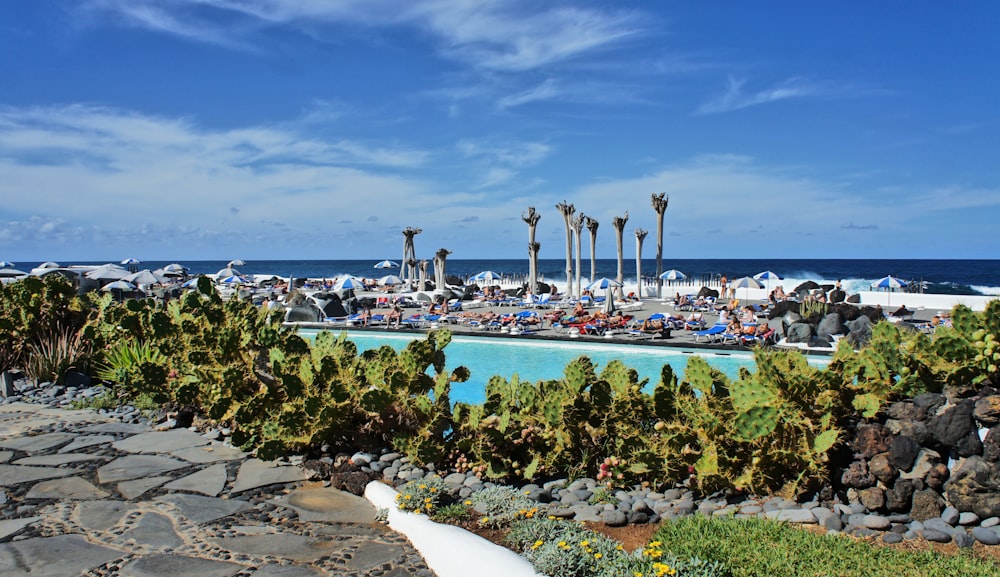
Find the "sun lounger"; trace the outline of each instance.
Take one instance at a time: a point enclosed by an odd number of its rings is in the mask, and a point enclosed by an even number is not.
[[[722,336],[726,330],[726,325],[722,324],[717,324],[707,329],[693,332],[695,342],[716,342],[722,340]]]

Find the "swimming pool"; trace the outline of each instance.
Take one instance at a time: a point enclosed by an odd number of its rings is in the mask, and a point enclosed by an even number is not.
[[[485,386],[491,376],[499,375],[509,379],[516,373],[522,382],[531,382],[561,378],[566,365],[580,356],[587,356],[595,363],[598,374],[612,360],[618,359],[637,371],[640,379],[648,379],[647,390],[651,390],[659,380],[662,366],[669,363],[678,375],[682,375],[689,358],[696,355],[704,358],[711,365],[733,378],[738,377],[739,367],[754,368],[754,359],[751,353],[612,344],[480,337],[453,334],[452,342],[444,349],[448,371],[460,366],[466,366],[472,374],[466,383],[453,383],[451,389],[451,401],[480,404],[485,401]],[[369,350],[387,344],[400,351],[412,340],[425,338],[424,334],[359,331],[346,331],[350,340],[356,343],[359,351]],[[318,330],[304,330],[299,333],[308,338],[314,336]],[[810,359],[810,364],[821,366],[826,361]]]

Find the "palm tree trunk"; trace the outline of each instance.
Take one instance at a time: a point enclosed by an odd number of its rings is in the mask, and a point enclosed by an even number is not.
[[[657,270],[656,274],[657,290],[657,298],[662,298],[662,289],[663,281],[660,277],[663,273],[663,226],[664,214],[669,202],[669,197],[664,193],[652,194],[652,205],[657,214]]]
[[[645,229],[638,228],[635,230],[636,242],[636,267],[637,289],[636,293],[639,299],[641,300],[643,296],[642,287],[643,289],[642,266],[642,252],[643,242],[648,233]]]
[[[573,293],[572,240],[572,218],[575,211],[575,206],[564,201],[556,206],[563,215],[566,229],[566,260],[567,296],[572,297]]]

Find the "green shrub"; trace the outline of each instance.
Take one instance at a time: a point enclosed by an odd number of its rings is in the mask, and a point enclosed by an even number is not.
[[[510,526],[515,520],[534,517],[538,512],[537,503],[518,490],[507,486],[496,486],[473,493],[470,499],[472,505],[483,515],[479,521],[483,525],[495,528]]]
[[[67,372],[73,370],[86,373],[90,357],[90,347],[82,338],[82,334],[68,327],[60,327],[49,333],[44,333],[38,336],[34,342],[29,343],[27,361],[25,365],[25,371],[28,377],[37,382],[53,382],[62,383]]]
[[[835,575],[845,577],[898,577],[902,575],[984,577],[997,575],[1000,568],[993,562],[975,559],[967,555],[947,555],[926,551],[916,553],[879,547],[845,536],[814,534],[793,526],[764,519],[714,519],[701,516],[692,516],[664,522],[654,538],[672,553],[682,558],[695,557],[724,566],[733,577],[747,577]]]
[[[434,514],[442,503],[442,499],[447,495],[447,486],[439,477],[432,476],[424,479],[407,482],[399,488],[395,503],[400,510],[425,514],[429,516]]]

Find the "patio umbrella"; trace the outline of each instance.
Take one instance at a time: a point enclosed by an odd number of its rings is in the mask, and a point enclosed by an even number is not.
[[[195,277],[188,280],[181,284],[181,287],[186,288],[196,288],[198,282],[201,277]]]
[[[488,282],[502,279],[500,275],[490,270],[486,270],[479,273],[470,278],[474,281],[484,281]]]
[[[37,268],[41,269],[45,269],[60,268],[60,266],[57,262],[48,261],[39,265]]]
[[[384,260],[375,264],[374,268],[378,269],[382,269],[398,267],[400,265],[394,261],[388,260]]]
[[[242,260],[238,259],[235,259],[228,262],[227,266],[231,268],[235,266],[243,266],[247,264]]]
[[[123,277],[123,280],[136,284],[148,285],[153,284],[161,284],[165,282],[165,278],[154,274],[150,269],[145,269]]]
[[[249,284],[252,282],[250,280],[242,276],[238,275],[232,275],[227,277],[223,278],[219,281],[223,284]]]
[[[142,262],[138,259],[130,257],[130,258],[125,259],[119,264],[126,266],[130,272],[135,272],[138,270],[136,266]]]
[[[886,289],[888,293],[887,304],[891,304],[891,294],[893,290],[909,286],[909,282],[896,278],[891,275],[881,278],[871,285],[873,288]]]
[[[15,263],[7,261],[0,261],[0,268],[13,268],[15,265]]]
[[[356,277],[349,276],[337,282],[334,289],[339,290],[349,289],[354,290],[363,290],[365,286],[364,282]]]
[[[231,276],[237,276],[241,274],[239,271],[231,267],[226,267],[228,268],[221,269],[216,273],[216,277],[220,279]]]
[[[397,285],[402,284],[402,280],[398,276],[394,275],[387,275],[382,277],[377,280],[377,284],[380,286],[393,286]]]
[[[104,265],[84,273],[84,276],[90,279],[97,280],[118,280],[127,277],[131,273],[117,265]]]
[[[767,280],[767,288],[770,293],[770,283],[771,279],[782,280],[782,277],[776,273],[768,270],[757,274],[752,277],[758,281]]]
[[[161,269],[166,272],[175,273],[182,273],[187,270],[184,266],[178,263],[172,263],[167,265]]]
[[[762,288],[763,286],[761,283],[752,277],[744,277],[734,280],[730,285],[733,289],[744,288],[745,289],[745,300],[749,300],[749,288]]]
[[[613,292],[615,288],[623,286],[618,280],[603,277],[589,284],[586,288],[591,291],[598,289],[605,289],[605,300],[603,310],[609,314],[615,310]]]
[[[16,269],[12,268],[0,268],[0,278],[8,278],[20,276],[25,276],[29,273]]]
[[[133,284],[123,280],[116,280],[102,287],[101,291],[134,291],[137,287]]]
[[[662,273],[659,278],[663,280],[667,280],[669,284],[676,280],[683,280],[688,277],[682,272],[673,268]]]

